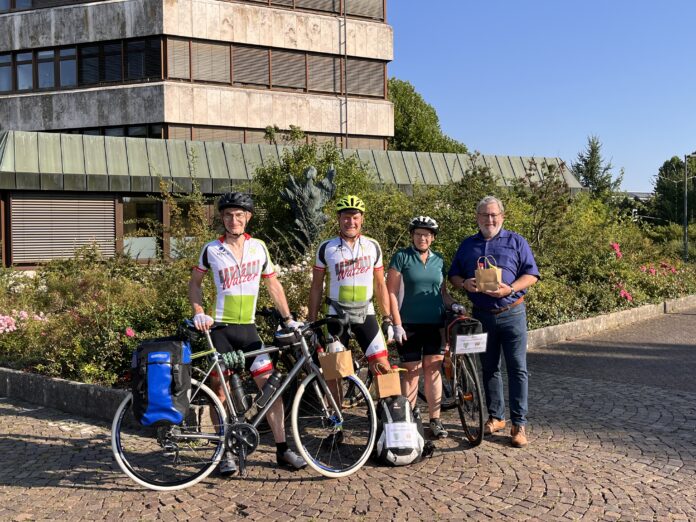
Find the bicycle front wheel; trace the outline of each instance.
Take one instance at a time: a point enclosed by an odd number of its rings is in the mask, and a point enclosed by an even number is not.
[[[456,402],[465,435],[468,441],[473,446],[477,446],[482,442],[484,422],[483,417],[483,396],[477,369],[472,359],[468,356],[457,356],[458,361],[456,389]]]
[[[112,425],[112,451],[119,466],[129,477],[142,486],[159,491],[179,490],[195,484],[210,474],[221,459],[224,448],[225,415],[223,405],[211,389],[192,379],[191,401],[184,420],[180,425],[158,426],[143,426],[134,418],[132,394],[128,394],[117,410]]]
[[[329,477],[341,477],[350,475],[359,469],[368,459],[374,446],[376,437],[376,414],[374,404],[365,385],[354,375],[342,379],[341,386],[337,386],[335,381],[326,381],[318,374],[310,374],[301,382],[294,400],[291,418],[294,438],[298,450],[307,463],[320,474]],[[343,401],[341,395],[349,387],[353,390],[356,399],[350,406]],[[335,389],[334,393],[338,395],[334,400],[342,411],[336,411],[332,406],[327,389]]]

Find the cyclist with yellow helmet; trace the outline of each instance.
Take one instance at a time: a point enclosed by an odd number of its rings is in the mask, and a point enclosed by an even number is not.
[[[378,325],[373,299],[375,295],[383,314],[383,324],[391,325],[390,304],[385,282],[382,251],[377,241],[361,234],[365,209],[365,204],[358,196],[348,195],[339,199],[336,206],[339,228],[339,236],[322,242],[317,251],[310,293],[308,321],[316,321],[322,301],[322,296],[326,293],[326,315],[348,315],[351,330],[356,340],[367,357],[373,374],[378,363],[388,367],[386,343]],[[345,346],[348,342],[347,331],[341,340]]]

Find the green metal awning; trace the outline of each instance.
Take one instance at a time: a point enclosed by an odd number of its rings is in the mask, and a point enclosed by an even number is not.
[[[287,147],[280,145],[185,141],[11,131],[0,132],[0,189],[12,190],[67,191],[145,193],[158,192],[160,178],[184,191],[191,190],[193,179],[197,181],[203,193],[220,193],[241,182],[250,180],[257,168],[278,161]],[[381,183],[402,185],[425,184],[441,185],[460,180],[466,170],[471,168],[472,158],[464,154],[369,150],[342,150],[344,157],[357,157]],[[486,165],[501,185],[508,186],[531,170],[536,181],[551,167],[558,169],[572,192],[581,191],[581,185],[559,158],[503,156],[486,155],[474,158],[478,165]]]

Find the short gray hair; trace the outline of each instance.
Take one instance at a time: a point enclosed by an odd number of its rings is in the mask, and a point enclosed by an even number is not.
[[[481,200],[480,200],[476,207],[476,211],[478,214],[481,209],[489,204],[493,203],[497,204],[501,213],[505,212],[503,203],[497,197],[488,195],[490,196],[486,196]]]

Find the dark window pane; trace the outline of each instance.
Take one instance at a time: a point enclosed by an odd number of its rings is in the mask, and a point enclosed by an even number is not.
[[[106,44],[103,46],[104,52],[104,57],[103,80],[107,82],[118,81],[122,80],[121,47],[120,42],[115,44]]]
[[[79,83],[83,85],[95,84],[99,82],[99,69],[98,46],[87,46],[80,49],[79,79]]]
[[[60,85],[63,87],[69,87],[76,86],[77,82],[77,76],[76,59],[69,59],[67,60],[61,60],[59,65],[60,69]]]
[[[45,62],[40,62],[38,65],[38,87],[43,89],[44,88],[51,88],[55,86],[55,67],[53,61],[49,61]]]
[[[163,127],[161,124],[154,124],[149,126],[149,138],[153,138],[162,139]]]
[[[37,59],[39,60],[52,59],[54,58],[54,51],[52,50],[44,50],[42,51],[38,51],[37,54]]]
[[[126,79],[141,79],[145,77],[145,41],[140,40],[126,43]]]
[[[161,205],[159,202],[146,198],[123,197],[123,204],[124,234],[128,235],[136,233],[139,231],[144,232],[150,230],[153,224],[161,223],[160,213]]]
[[[76,56],[76,49],[77,48],[72,47],[68,48],[60,49],[60,53],[59,51],[61,57],[72,57]]]
[[[33,72],[31,63],[27,64],[17,66],[17,78],[18,90],[29,90],[33,89]]]
[[[148,43],[146,53],[145,72],[145,76],[149,78],[161,78],[162,74],[161,43],[159,38],[148,40]]]
[[[0,92],[10,92],[12,89],[12,70],[10,66],[6,65],[4,66],[0,66]]]
[[[31,61],[32,59],[32,53],[30,52],[24,52],[22,53],[18,53],[16,58],[18,63],[19,62],[26,61]]]
[[[127,132],[129,137],[133,137],[146,138],[147,136],[147,126],[143,126],[137,125],[139,126],[131,126],[127,128]]]
[[[99,129],[85,129],[82,133],[86,135],[101,135],[101,133]]]
[[[0,0],[0,12],[7,11],[10,9],[10,0]]]
[[[15,8],[18,9],[28,9],[32,7],[33,1],[34,0],[15,0]]]
[[[12,58],[11,54],[7,53],[9,54],[4,54],[0,55],[0,65],[7,64],[11,64]]]
[[[125,135],[124,128],[122,127],[110,127],[104,129],[104,135],[109,136],[123,136]]]

